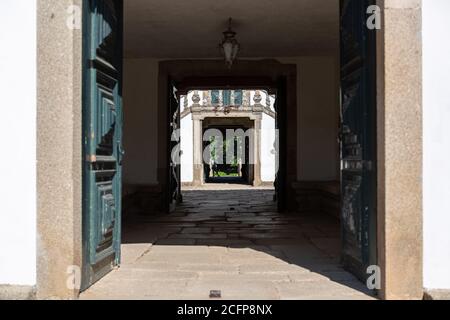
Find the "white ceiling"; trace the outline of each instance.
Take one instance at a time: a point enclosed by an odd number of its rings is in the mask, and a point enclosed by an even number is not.
[[[220,56],[218,45],[222,38],[222,33],[227,27],[227,18],[232,17],[234,21],[233,28],[242,47],[240,57],[284,57],[335,52],[338,46],[338,34],[339,0],[125,0],[125,57],[179,58],[211,58]]]

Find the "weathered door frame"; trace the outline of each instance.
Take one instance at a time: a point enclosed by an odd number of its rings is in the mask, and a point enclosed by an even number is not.
[[[421,1],[407,1],[381,0],[377,3],[382,7],[382,29],[377,32],[377,114],[378,184],[377,188],[378,248],[378,259],[382,274],[381,298],[389,299],[419,299],[423,297],[422,270],[422,117],[421,38],[416,36],[421,33]],[[82,0],[38,0],[38,50],[37,161],[37,298],[77,298],[79,289],[67,285],[70,276],[67,272],[81,266],[81,180],[82,175],[81,128],[82,120],[81,83],[82,39],[80,30],[67,28],[67,8],[71,5],[82,6]]]
[[[223,136],[226,137],[226,130],[230,129],[233,130],[243,130],[244,132],[250,129],[255,129],[255,120],[250,117],[239,117],[236,119],[242,119],[240,124],[227,124],[220,121],[224,118],[218,120],[217,124],[211,124],[209,120],[212,119],[207,116],[203,117],[203,115],[201,118],[203,122],[202,128],[203,136],[208,129],[218,130],[221,131]],[[253,172],[247,162],[242,165],[242,177],[245,182],[251,185],[255,184],[254,183],[254,178],[256,169],[253,168]],[[248,154],[250,153],[248,140],[246,140],[243,147],[244,159],[249,159],[250,155]],[[207,173],[209,168],[208,164],[205,164],[204,173],[204,181],[207,183],[211,182],[211,177],[207,178],[208,174]],[[209,142],[205,141],[204,140],[203,145],[204,150],[209,144]],[[223,151],[224,162],[227,154]],[[235,153],[238,146],[235,144]],[[205,119],[207,122],[205,125]]]

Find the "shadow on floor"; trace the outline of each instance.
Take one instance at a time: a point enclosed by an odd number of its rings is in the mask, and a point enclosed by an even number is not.
[[[248,185],[250,184],[241,177],[209,177],[207,180],[207,184],[225,184],[244,185]]]
[[[352,275],[344,270],[339,263],[340,245],[339,223],[336,219],[319,213],[303,214],[278,214],[273,199],[274,190],[197,190],[184,192],[184,201],[174,213],[155,216],[141,214],[130,217],[123,223],[123,259],[121,269],[108,276],[90,290],[90,294],[109,298],[120,283],[135,284],[130,295],[121,298],[176,299],[207,299],[210,290],[222,290],[225,299],[371,299],[371,292]]]

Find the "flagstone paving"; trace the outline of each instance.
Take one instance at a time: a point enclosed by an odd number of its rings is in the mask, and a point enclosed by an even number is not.
[[[143,214],[126,217],[123,228],[122,265],[81,295],[81,299],[209,299],[210,290],[220,290],[224,299],[375,299],[364,285],[339,265],[340,242],[339,237],[339,226],[335,218],[318,213],[304,214],[278,214],[273,201],[274,191],[269,188],[252,188],[240,185],[209,185],[205,187],[184,190],[184,202],[173,214],[155,216]]]

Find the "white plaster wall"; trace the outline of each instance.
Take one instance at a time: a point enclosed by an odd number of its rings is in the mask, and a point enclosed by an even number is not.
[[[337,57],[331,56],[310,56],[312,57],[278,58],[283,63],[297,64],[297,74],[298,132],[298,179],[302,181],[328,181],[339,180],[339,146],[337,142],[339,117],[339,67]]]
[[[158,97],[157,93],[158,89],[158,83],[159,61],[155,59],[124,59],[123,93],[124,123],[124,148],[126,153],[124,161],[123,178],[124,184],[137,185],[152,185],[157,183],[157,176],[158,144],[157,133]]]
[[[263,113],[263,117],[261,125],[261,180],[264,182],[274,182],[275,180],[276,163],[275,142],[276,137],[275,126],[275,119]]]
[[[36,285],[36,279],[36,29],[36,0],[0,0],[0,91],[1,103],[0,129],[1,145],[0,168],[0,284],[23,285]]]
[[[182,152],[181,161],[181,182],[193,182],[193,161],[193,125],[192,114],[190,114],[181,120],[181,148]],[[180,102],[183,107],[185,98],[184,97]],[[192,92],[189,96],[189,101],[191,101]]]
[[[428,0],[422,2],[423,8],[423,100],[424,132],[424,184],[424,286],[429,289],[450,289],[450,43],[449,39],[450,23],[448,16],[450,12],[450,0]]]

